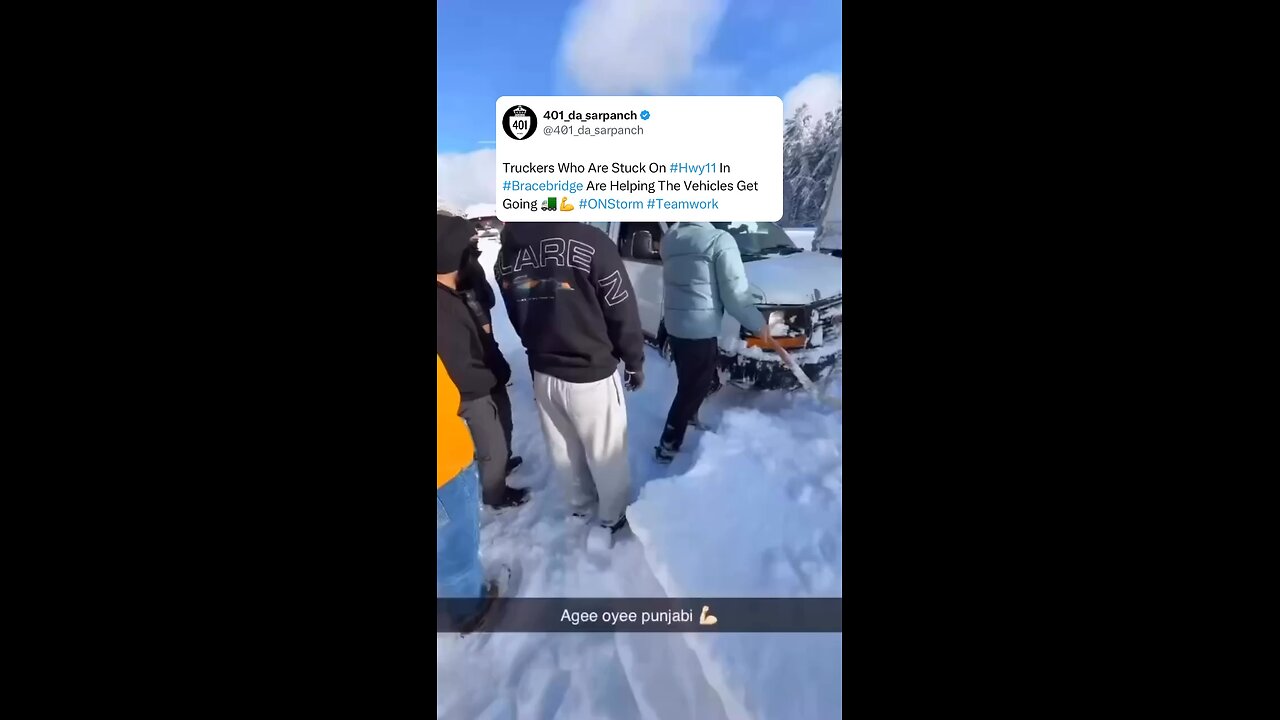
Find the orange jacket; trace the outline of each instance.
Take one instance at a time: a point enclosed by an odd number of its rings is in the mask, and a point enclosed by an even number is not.
[[[447,372],[439,355],[437,355],[437,488],[442,487],[473,462],[475,451],[469,430],[459,413],[461,399],[459,391]]]

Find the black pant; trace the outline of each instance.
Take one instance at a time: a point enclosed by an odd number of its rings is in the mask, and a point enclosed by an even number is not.
[[[670,448],[679,449],[683,442],[688,424],[695,417],[701,405],[709,393],[716,378],[716,364],[718,353],[717,338],[687,339],[669,336],[670,345],[675,359],[678,381],[677,392],[668,414],[661,442]]]
[[[510,402],[505,387],[498,386],[490,395],[475,399],[462,401],[460,414],[468,424],[475,447],[483,500],[487,504],[494,505],[501,501],[506,491],[506,465],[511,456],[512,414]]]

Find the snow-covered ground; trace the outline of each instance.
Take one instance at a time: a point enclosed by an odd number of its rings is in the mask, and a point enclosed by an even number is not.
[[[842,597],[842,535],[841,412],[800,393],[745,391],[726,386],[705,404],[701,416],[715,432],[690,431],[681,455],[668,467],[651,460],[676,384],[675,368],[648,348],[645,387],[627,396],[633,501],[627,512],[634,534],[624,533],[606,556],[586,552],[586,528],[567,521],[568,509],[559,483],[552,475],[536,414],[526,356],[500,301],[494,311],[494,332],[513,371],[514,447],[526,460],[509,481],[533,489],[528,505],[496,515],[483,510],[481,540],[485,565],[505,564],[513,569],[514,594],[529,597]],[[746,718],[793,720],[837,718],[842,714],[841,634],[681,633],[479,633],[463,638],[453,634],[437,634],[437,716],[442,719],[503,718],[518,720],[645,718],[708,720]],[[484,242],[482,263],[491,276],[496,243]],[[839,378],[827,390],[839,397]]]

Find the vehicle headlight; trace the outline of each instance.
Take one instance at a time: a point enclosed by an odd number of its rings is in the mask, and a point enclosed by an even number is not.
[[[761,311],[765,316],[767,324],[775,331],[779,329],[778,325],[785,326],[787,334],[804,334],[808,329],[809,313],[802,307],[770,308],[762,306]]]
[[[785,348],[796,349],[806,347],[809,331],[809,312],[802,306],[763,306],[759,308],[773,337]],[[743,328],[739,335],[747,341],[747,346],[767,348],[761,340]]]

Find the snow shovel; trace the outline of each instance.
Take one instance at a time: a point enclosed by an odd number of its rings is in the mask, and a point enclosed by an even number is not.
[[[816,393],[816,387],[796,361],[777,341],[771,338],[774,348],[804,389],[811,392]]]
[[[771,339],[774,348],[804,389],[820,402],[838,410],[842,409],[842,402],[838,400],[827,398],[808,377],[795,359],[775,340]]]

